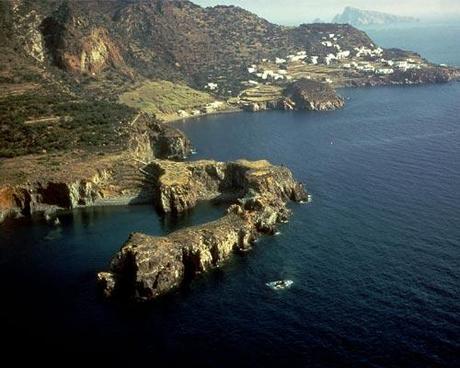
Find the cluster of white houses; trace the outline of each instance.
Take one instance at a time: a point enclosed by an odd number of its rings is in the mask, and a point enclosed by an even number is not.
[[[366,61],[359,61],[361,62],[351,61],[353,62],[342,64],[343,68],[350,69],[352,68],[358,70],[366,72],[371,72],[376,74],[383,75],[393,74],[396,69],[403,71],[410,69],[421,69],[421,64],[412,59],[402,60],[397,61],[389,60],[382,58],[378,60],[379,66],[376,67],[372,62]]]
[[[256,66],[258,65],[252,65],[248,68],[248,72],[263,80],[273,79],[274,80],[281,80],[285,79],[289,80],[293,78],[292,77],[288,75],[288,71],[286,69],[268,70],[270,69],[261,70]],[[250,80],[249,79],[248,83],[253,85],[258,84],[257,82]],[[280,63],[282,62],[275,62],[278,64],[282,64]],[[283,59],[283,63],[287,62]],[[277,60],[279,60],[278,57]]]
[[[272,80],[276,81],[293,79],[288,74],[286,68],[289,63],[299,63],[315,65],[321,62],[326,65],[334,63],[339,63],[344,69],[353,69],[365,72],[381,75],[386,75],[394,73],[397,70],[405,71],[409,69],[421,69],[421,64],[415,60],[411,59],[399,60],[387,60],[383,58],[384,50],[373,45],[356,47],[352,50],[342,50],[342,47],[336,42],[343,36],[331,33],[323,37],[320,43],[325,47],[334,50],[323,57],[316,55],[309,56],[306,51],[299,51],[294,54],[287,55],[286,57],[276,57],[274,63],[277,67],[274,69],[267,69],[254,64],[247,68],[248,73],[264,81]],[[218,84],[210,82],[204,88],[214,91],[218,89]],[[252,85],[257,85],[259,82],[255,80],[248,80],[245,84]],[[263,63],[269,64],[273,62],[267,59],[262,59]],[[363,57],[372,61],[362,60]]]

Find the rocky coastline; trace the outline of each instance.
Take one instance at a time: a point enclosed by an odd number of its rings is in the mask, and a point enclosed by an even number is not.
[[[226,163],[209,160],[183,161],[192,151],[192,144],[182,132],[167,125],[159,123],[145,114],[140,114],[125,128],[129,130],[129,139],[123,150],[100,156],[86,153],[63,162],[56,172],[43,174],[50,162],[41,163],[42,157],[25,157],[23,161],[13,160],[4,160],[1,167],[0,204],[0,222],[8,218],[27,217],[36,217],[45,219],[53,225],[59,223],[59,212],[81,207],[149,203],[155,206],[159,213],[178,215],[193,208],[201,201],[214,201],[228,204],[228,209],[219,220],[199,226],[180,230],[166,237],[154,237],[143,234],[132,234],[112,260],[108,272],[100,272],[97,277],[101,293],[107,297],[120,297],[138,301],[151,300],[177,287],[194,276],[219,265],[235,252],[248,250],[260,235],[276,233],[277,224],[287,221],[290,213],[286,205],[288,201],[307,201],[308,197],[303,185],[297,182],[288,168],[272,165],[266,161],[252,161],[241,160]],[[15,181],[6,174],[18,176],[14,165],[22,166],[27,162],[31,168],[24,180]]]
[[[159,211],[179,213],[194,207],[199,200],[226,200],[230,205],[224,216],[219,220],[199,226],[183,229],[164,237],[156,237],[134,232],[111,261],[109,271],[98,273],[98,284],[103,295],[107,297],[121,297],[141,301],[150,300],[165,294],[174,289],[194,276],[216,267],[226,260],[235,252],[248,250],[257,238],[264,234],[275,234],[277,224],[287,221],[290,213],[286,206],[287,201],[307,201],[307,194],[302,185],[295,181],[290,170],[284,167],[274,166],[265,161],[239,161],[226,163],[211,161],[200,161],[188,163],[157,162],[152,169],[158,172],[157,183],[153,188],[157,191],[156,202]]]

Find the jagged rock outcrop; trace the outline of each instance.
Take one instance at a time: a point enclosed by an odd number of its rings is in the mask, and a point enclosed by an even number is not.
[[[64,181],[38,181],[31,183],[27,183],[15,186],[9,185],[0,186],[0,223],[8,217],[16,217],[42,215],[47,218],[53,215],[56,210],[69,209],[87,206],[91,206],[102,200],[116,194],[115,192],[109,193],[111,185],[112,173],[108,170],[98,170],[97,174],[91,177],[84,179]]]
[[[292,108],[296,110],[322,111],[333,110],[340,108],[344,106],[344,100],[338,96],[335,90],[327,84],[312,80],[306,79],[302,79],[295,82],[288,86],[285,91],[285,96],[284,105],[290,109]]]
[[[98,281],[104,296],[119,296],[143,300],[150,300],[166,293],[179,286],[188,278],[217,266],[228,258],[235,251],[247,250],[255,239],[263,233],[274,233],[278,223],[287,221],[290,212],[285,205],[287,200],[299,201],[306,200],[307,196],[303,186],[294,180],[291,172],[285,167],[273,166],[265,161],[251,162],[242,160],[237,162],[224,163],[209,161],[200,161],[193,163],[157,163],[160,201],[159,205],[166,211],[180,212],[192,207],[200,200],[229,193],[236,201],[222,218],[210,223],[177,231],[165,237],[156,237],[138,233],[132,234],[111,262],[109,272],[98,273]]]
[[[185,135],[184,133],[177,129],[161,123],[155,122],[150,127],[149,131],[151,136],[150,139],[152,145],[153,145],[155,156],[162,159],[173,160],[183,160],[191,154],[192,150],[192,145],[189,139]]]
[[[31,199],[28,191],[23,188],[16,188],[7,184],[6,186],[0,188],[0,223],[8,217],[17,217],[28,211]]]
[[[138,159],[147,162],[157,159],[174,160],[179,161],[184,159],[190,155],[192,151],[192,144],[186,135],[181,131],[166,124],[160,123],[145,113],[140,113],[129,125],[126,134],[129,138],[128,147],[129,151]]]

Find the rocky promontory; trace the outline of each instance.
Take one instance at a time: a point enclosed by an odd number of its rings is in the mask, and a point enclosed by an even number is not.
[[[335,110],[344,107],[344,101],[330,84],[312,79],[302,78],[288,84],[283,88],[279,88],[268,86],[259,87],[248,90],[241,94],[237,101],[238,105],[248,111],[255,112],[267,110],[323,111]]]
[[[287,87],[285,93],[285,100],[296,110],[321,111],[334,110],[344,106],[344,101],[329,84],[307,79],[300,79]]]
[[[109,272],[101,272],[98,276],[99,286],[106,297],[119,296],[141,300],[150,300],[162,295],[179,286],[187,279],[217,266],[227,259],[233,252],[247,250],[261,234],[274,234],[278,223],[287,221],[290,212],[285,205],[288,200],[301,201],[308,199],[302,184],[295,181],[290,170],[284,167],[274,166],[265,161],[252,162],[241,160],[234,162],[224,163],[212,161],[200,161],[189,163],[158,162],[156,168],[160,173],[157,178],[158,182],[157,204],[165,212],[180,212],[192,207],[200,200],[224,198],[232,203],[223,217],[217,221],[194,227],[183,229],[164,237],[157,237],[136,233],[132,234],[112,260]]]

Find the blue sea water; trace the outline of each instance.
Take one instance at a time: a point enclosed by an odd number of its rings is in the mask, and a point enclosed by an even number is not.
[[[383,47],[394,47],[409,50],[414,50],[431,61],[437,63],[442,63],[454,66],[460,66],[460,49],[459,45],[460,25],[460,20],[447,25],[442,23],[425,23],[395,26],[391,27],[377,26],[369,26],[363,30],[378,44]]]
[[[292,204],[293,215],[290,222],[281,226],[280,236],[262,238],[250,253],[235,256],[225,266],[197,279],[184,289],[154,303],[138,306],[106,302],[96,297],[95,272],[105,269],[110,258],[132,231],[163,234],[191,224],[202,223],[218,217],[224,209],[204,204],[180,219],[159,218],[150,206],[85,209],[61,217],[62,226],[54,227],[38,223],[8,224],[0,229],[0,313],[2,332],[9,339],[1,345],[3,350],[80,351],[110,352],[112,356],[144,359],[159,366],[176,363],[205,366],[275,366],[286,365],[310,367],[459,367],[460,360],[460,83],[446,85],[341,90],[347,102],[343,110],[328,113],[288,112],[245,113],[210,116],[177,124],[193,141],[199,153],[193,158],[236,159],[264,159],[289,166],[314,196],[311,204]],[[276,292],[266,287],[265,282],[290,278],[295,284],[289,289]]]

